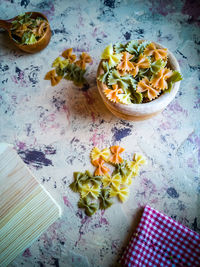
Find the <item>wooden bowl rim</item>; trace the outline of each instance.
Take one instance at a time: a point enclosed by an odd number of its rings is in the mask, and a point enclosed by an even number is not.
[[[162,109],[163,109],[172,101],[176,94],[180,86],[180,81],[173,84],[173,86],[170,92],[163,93],[163,94],[156,99],[152,101],[147,103],[135,104],[129,104],[127,105],[119,103],[114,103],[107,99],[103,91],[106,87],[106,85],[101,82],[97,79],[97,85],[101,96],[104,102],[108,105],[117,110],[121,110],[124,113],[130,114],[130,115],[136,112],[138,112],[144,114],[148,114],[157,112]],[[176,70],[180,72],[180,67],[178,61],[170,50],[168,50],[168,61],[172,70]],[[98,67],[97,73],[97,77],[104,72],[102,66],[102,61],[104,60],[101,60]],[[158,48],[167,48],[156,42],[152,41]],[[140,42],[145,40],[139,40]]]

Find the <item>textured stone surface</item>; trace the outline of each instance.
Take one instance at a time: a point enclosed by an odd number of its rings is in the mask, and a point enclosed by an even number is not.
[[[53,35],[49,46],[39,54],[29,55],[19,51],[9,44],[5,34],[0,31],[0,140],[13,144],[19,154],[37,178],[60,204],[63,210],[63,216],[13,262],[10,266],[73,266],[77,267],[98,266],[116,266],[116,261],[134,228],[140,208],[147,204],[163,212],[194,230],[200,233],[200,127],[199,123],[200,113],[199,61],[200,45],[198,1],[155,1],[122,1],[118,0],[96,1],[91,0],[73,1],[44,1],[36,0],[32,1],[2,0],[0,14],[1,19],[7,19],[26,11],[40,11],[47,15],[51,25]],[[111,42],[125,41],[142,38],[159,42],[170,49],[178,59],[184,78],[175,100],[158,116],[147,121],[133,123],[117,119],[106,109],[97,92],[95,77],[99,57],[104,47]],[[125,148],[127,157],[137,151],[144,153],[148,160],[148,165],[143,168],[140,176],[135,179],[131,188],[131,196],[126,204],[115,203],[107,212],[99,212],[91,218],[86,217],[82,211],[77,208],[78,195],[69,190],[68,186],[73,178],[73,172],[92,168],[89,162],[89,152],[94,145],[101,148],[118,143]],[[71,82],[63,81],[56,87],[51,87],[48,81],[43,80],[45,73],[50,70],[52,62],[65,48],[73,47],[76,52],[87,51],[93,58],[93,62],[88,71],[89,88],[77,89]]]

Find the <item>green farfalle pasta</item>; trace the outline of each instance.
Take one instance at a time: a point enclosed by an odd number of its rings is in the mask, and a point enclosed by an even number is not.
[[[127,50],[130,54],[134,54],[137,55],[138,53],[137,48],[138,50],[139,42],[137,40],[133,40],[129,42],[126,44],[126,52]]]
[[[132,103],[138,104],[142,103],[143,98],[143,94],[139,92],[134,91],[133,93],[132,91],[132,96],[131,100],[132,98]]]
[[[123,76],[120,76],[119,72],[117,70],[113,70],[109,73],[108,78],[108,85],[111,85],[118,84],[120,88],[124,89],[124,90],[128,89],[129,86],[132,85],[130,86],[135,86],[135,83],[134,78],[130,77],[132,76],[128,74]]]
[[[167,62],[161,59],[158,60],[151,63],[150,71],[154,74],[158,73],[160,70],[161,69],[165,67]]]
[[[52,64],[52,67],[54,67],[57,75],[62,78],[64,77],[64,79],[72,81],[75,85],[80,87],[84,85],[88,85],[88,83],[86,79],[85,78],[86,68],[85,70],[86,64],[90,64],[91,60],[91,59],[89,55],[83,52],[80,56],[80,60],[74,62],[76,59],[76,55],[72,54],[73,49],[72,48],[68,49],[62,53],[62,57],[60,56],[56,58]]]
[[[106,83],[108,76],[110,71],[109,66],[107,61],[103,61],[102,63],[103,71],[104,69],[104,74],[101,74],[98,78],[98,80],[104,83]]]
[[[168,80],[167,83],[168,81],[168,89],[164,91],[166,92],[170,92],[174,83],[182,80],[182,76],[181,75],[178,71],[174,71],[172,75]]]
[[[90,202],[88,197],[84,197],[86,198],[81,198],[78,203],[78,207],[85,210],[85,212],[87,216],[91,216],[97,211],[99,207],[98,203],[95,203],[91,201]]]
[[[126,105],[145,103],[153,101],[165,92],[170,92],[173,84],[174,83],[182,79],[180,73],[172,71],[169,67],[168,57],[166,48],[161,48],[152,42],[137,40],[133,40],[125,44],[119,43],[107,46],[102,55],[102,61],[101,66],[104,72],[103,74],[99,75],[98,80],[107,86],[103,91],[108,100],[116,103],[120,103]]]
[[[73,182],[70,184],[70,188],[75,192],[79,192],[81,189],[84,183],[85,185],[86,181],[87,183],[88,177],[87,173],[75,172],[74,173],[74,182]]]
[[[100,204],[100,206],[99,204],[100,209],[104,210],[112,206],[113,202],[111,199],[110,194],[110,188],[103,188],[103,190],[102,188],[99,196]]]
[[[84,210],[87,216],[92,216],[98,209],[105,210],[109,208],[114,202],[114,198],[120,200],[118,201],[124,202],[128,199],[129,191],[129,187],[131,184],[133,179],[132,178],[138,174],[139,167],[146,162],[142,155],[135,153],[133,157],[133,161],[128,161],[121,158],[121,156],[119,161],[119,153],[124,151],[124,148],[116,145],[109,148],[100,149],[95,146],[90,153],[91,161],[99,159],[102,161],[106,160],[106,163],[112,164],[114,168],[112,174],[108,174],[101,176],[97,176],[87,170],[84,173],[80,172],[74,172],[74,181],[70,184],[70,188],[75,192],[78,192],[80,195],[80,199],[78,203],[78,207]]]
[[[126,51],[126,46],[121,43],[117,43],[114,45],[114,49],[115,53],[120,53]]]

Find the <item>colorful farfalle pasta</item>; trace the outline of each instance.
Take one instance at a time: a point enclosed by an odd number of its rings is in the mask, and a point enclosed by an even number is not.
[[[80,55],[80,59],[76,61],[76,56],[77,55],[73,54],[73,50],[74,49],[70,48],[61,53],[63,58],[59,57],[58,57],[53,61],[52,65],[55,69],[47,73],[44,79],[49,80],[51,80],[51,85],[53,86],[57,85],[62,78],[72,81],[77,86],[82,87],[83,85],[87,85],[88,83],[84,76],[86,71],[86,64],[91,63],[92,61],[91,57],[86,53],[84,52]]]
[[[168,60],[168,52],[166,48],[161,48],[152,42],[134,40],[124,44],[118,43],[113,45],[111,44],[105,48],[102,54],[101,59],[102,72],[97,79],[104,84],[104,94],[111,102],[124,104],[126,105],[144,103],[152,101],[157,98],[162,94],[171,90],[174,83],[180,81],[182,78],[179,72],[171,70]]]
[[[104,210],[112,206],[114,198],[115,196],[120,202],[124,202],[128,199],[129,193],[129,187],[132,183],[133,177],[139,174],[139,167],[144,164],[145,164],[146,160],[141,154],[135,153],[133,157],[133,161],[129,161],[125,160],[120,156],[125,149],[117,145],[108,148],[100,149],[97,147],[93,148],[90,154],[91,162],[96,168],[93,175],[88,171],[83,172],[85,173],[77,172],[74,173],[74,181],[69,185],[73,192],[80,192],[80,199],[78,203],[78,207],[85,210],[86,215],[91,216],[99,209],[103,209]],[[109,174],[110,169],[103,164],[112,164],[113,172]]]

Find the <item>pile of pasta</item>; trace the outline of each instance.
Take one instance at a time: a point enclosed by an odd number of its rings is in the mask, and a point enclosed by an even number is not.
[[[178,71],[174,71],[169,68],[168,57],[168,53],[166,48],[157,48],[155,44],[145,41],[133,40],[125,44],[118,43],[114,45],[111,44],[105,48],[101,56],[103,73],[98,78],[105,86],[104,93],[109,100],[115,103],[127,104],[138,103],[145,103],[153,100],[160,96],[164,92],[169,92],[172,88],[173,83],[180,81],[182,79],[181,75]]]
[[[74,173],[74,181],[70,184],[70,188],[75,192],[80,193],[80,199],[78,203],[78,207],[85,210],[86,215],[91,216],[99,209],[105,210],[110,207],[113,203],[113,198],[117,197],[119,201],[124,202],[126,201],[129,195],[129,187],[132,182],[132,178],[138,175],[140,166],[146,163],[145,159],[141,154],[135,153],[132,161],[124,160],[121,156],[121,154],[124,150],[124,148],[117,146],[111,146],[110,148],[106,148],[102,150],[96,147],[93,148],[90,155],[91,159],[91,162],[96,168],[93,175],[88,171],[83,172],[85,173],[77,172]],[[115,167],[111,175],[110,170],[104,163],[110,164]]]
[[[12,21],[11,32],[12,37],[15,42],[25,45],[28,44],[33,44],[37,42],[44,34],[47,28],[48,23],[45,19],[38,16],[37,18],[32,18],[32,13],[24,13],[26,14],[19,15],[16,19]]]
[[[77,55],[73,54],[73,49],[69,48],[62,53],[62,59],[61,57],[57,57],[54,61],[52,65],[53,68],[54,66],[54,69],[50,71],[46,74],[44,78],[45,80],[49,80],[51,81],[51,85],[54,86],[58,84],[62,78],[72,81],[77,86],[82,86],[87,83],[87,82],[84,76],[86,71],[86,64],[91,63],[92,59],[87,53],[83,52],[80,56],[79,60],[76,60],[76,56]]]

